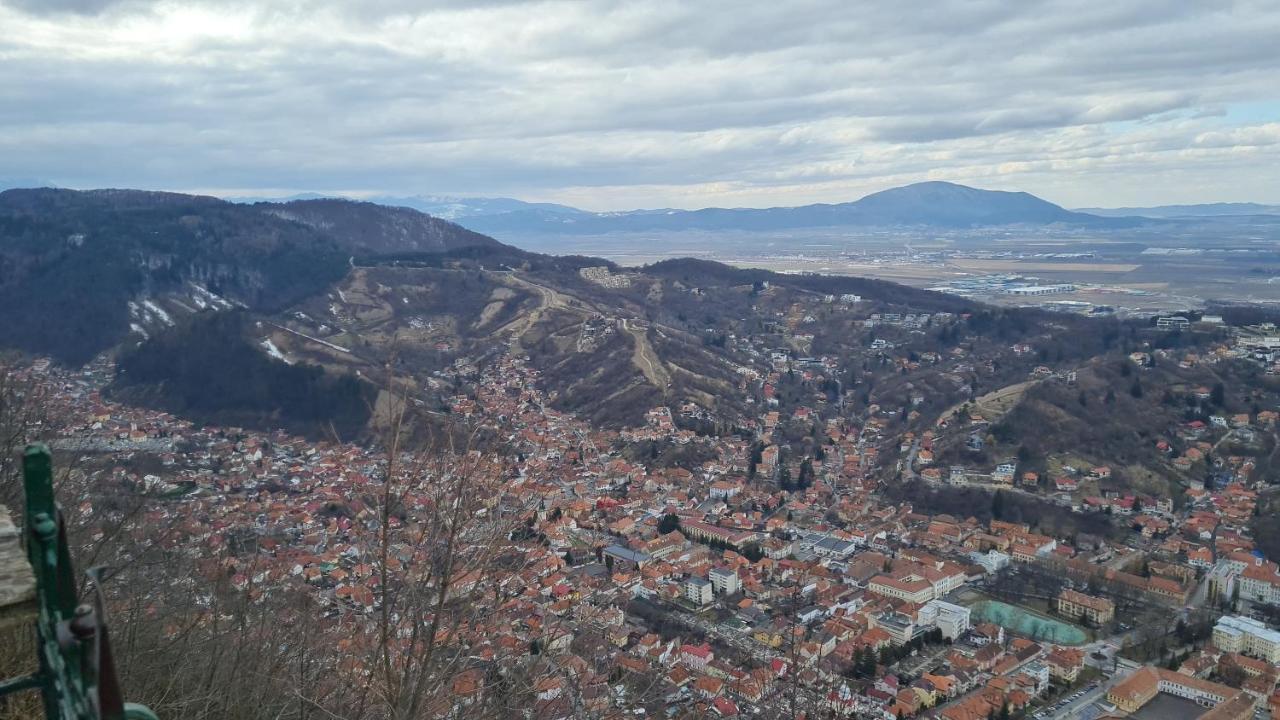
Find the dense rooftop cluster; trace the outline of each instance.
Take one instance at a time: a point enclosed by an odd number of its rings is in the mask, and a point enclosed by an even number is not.
[[[199,427],[165,413],[122,406],[102,397],[111,368],[103,361],[71,373],[41,361],[18,372],[18,381],[42,391],[50,420],[45,434],[74,468],[64,485],[88,548],[121,536],[122,559],[159,551],[174,562],[128,569],[140,579],[202,589],[193,600],[211,623],[224,593],[252,604],[300,593],[323,613],[314,629],[343,653],[335,678],[368,678],[387,586],[418,589],[429,602],[413,606],[398,595],[393,642],[410,653],[423,626],[450,654],[447,701],[430,712],[444,716],[497,688],[493,668],[521,668],[528,677],[537,717],[620,716],[625,708],[731,717],[758,711],[772,717],[794,708],[890,719],[922,715],[971,720],[1022,710],[1093,672],[1116,668],[1116,647],[1136,639],[1122,620],[1148,612],[1191,619],[1183,607],[1280,602],[1280,572],[1253,551],[1247,527],[1258,497],[1243,466],[1226,483],[1187,489],[1186,503],[1139,496],[1107,498],[1117,533],[1069,537],[1047,534],[1025,522],[926,512],[886,496],[884,462],[906,447],[917,463],[932,439],[886,433],[893,416],[876,408],[861,421],[822,419],[803,406],[784,415],[766,401],[749,437],[701,435],[678,426],[697,406],[653,408],[641,428],[602,431],[550,407],[533,368],[511,353],[479,368],[475,394],[451,398],[451,414],[490,436],[500,452],[472,448],[388,458],[385,449],[222,427]],[[986,612],[992,598],[1013,599],[1010,583],[1035,590],[1051,580],[1044,611],[1090,626],[1095,643],[1070,642],[1047,629],[1050,618],[1019,627]],[[668,468],[626,458],[628,445],[655,440],[702,447],[705,460]],[[809,426],[821,451],[802,458],[780,450],[779,436],[792,422]],[[1248,655],[1208,646],[1187,662],[1208,672],[1224,661],[1255,668]],[[1274,697],[1275,668],[1258,667],[1243,688],[1261,703]],[[1088,510],[1094,496],[1059,488],[1078,509]],[[1233,427],[1269,425],[1275,418],[1245,417]],[[1079,477],[1096,481],[1110,469],[1092,467]]]

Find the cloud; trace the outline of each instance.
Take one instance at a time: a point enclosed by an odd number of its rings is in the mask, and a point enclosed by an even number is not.
[[[1235,128],[1229,130],[1206,132],[1195,137],[1194,144],[1199,147],[1220,148],[1260,147],[1280,144],[1280,121],[1261,125]]]
[[[197,190],[274,188],[404,193],[505,194],[607,207],[838,201],[899,182],[938,177],[1041,192],[1078,205],[1186,200],[1161,177],[1200,177],[1193,189],[1224,188],[1231,167],[1244,188],[1273,187],[1275,150],[1267,120],[1234,118],[1232,106],[1280,101],[1274,38],[1280,35],[1280,2],[1191,3],[1160,0],[995,1],[941,0],[925,11],[889,3],[800,0],[788,3],[696,2],[495,2],[166,0],[0,1],[0,175],[45,177],[69,186],[133,186]]]
[[[71,13],[87,15],[97,15],[111,7],[129,2],[129,0],[10,0],[10,4],[14,7],[25,12],[35,14],[48,14]]]

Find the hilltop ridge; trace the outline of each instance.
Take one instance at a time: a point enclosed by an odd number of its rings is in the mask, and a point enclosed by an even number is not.
[[[218,374],[240,370],[261,386],[277,376],[301,387],[328,387],[335,381],[244,359],[210,363],[194,357],[192,338],[215,327],[229,353],[258,353],[268,360],[372,380],[393,366],[423,408],[445,407],[449,395],[465,389],[466,372],[445,383],[438,376],[510,348],[529,357],[554,405],[606,426],[635,425],[655,406],[697,406],[711,428],[728,429],[767,399],[744,392],[744,379],[765,377],[784,366],[826,367],[850,361],[880,340],[922,353],[965,343],[1000,357],[1012,341],[1047,332],[1034,312],[990,309],[958,297],[865,278],[781,274],[692,259],[669,260],[641,268],[623,268],[602,259],[531,253],[408,208],[327,198],[246,205],[205,197],[134,191],[35,190],[0,193],[0,260],[8,271],[0,282],[0,296],[21,317],[0,338],[2,345],[79,364],[104,351],[122,353],[120,390],[131,397],[196,414],[280,422],[282,418],[347,412],[357,400],[321,408],[291,408],[302,392],[278,393],[242,408],[226,406],[203,389],[237,381]],[[895,373],[882,359],[862,371],[887,377],[875,390],[900,403]],[[931,194],[970,196],[969,190],[951,186],[928,186],[912,191],[912,202],[927,202]],[[203,316],[241,310],[244,320],[212,326]],[[1058,345],[1057,355],[1075,357],[1093,344]],[[1086,318],[1054,318],[1055,326],[1085,324]],[[1042,211],[1038,203],[1017,195],[1008,201]],[[972,313],[980,319],[957,326],[957,317]],[[999,376],[1027,370],[1012,362]],[[878,330],[880,314],[897,319]],[[353,423],[327,418],[351,433]]]

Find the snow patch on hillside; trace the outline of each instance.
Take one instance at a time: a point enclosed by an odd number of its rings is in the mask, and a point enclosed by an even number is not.
[[[145,299],[142,305],[163,323],[172,327],[175,323],[170,315],[163,309],[150,299]]]
[[[293,364],[272,341],[270,338],[265,338],[260,343],[270,357],[280,360],[288,364]]]
[[[229,310],[238,305],[244,307],[241,303],[234,303],[210,291],[202,285],[192,282],[189,283],[193,293],[190,298],[202,309],[211,306],[217,309],[224,310]]]

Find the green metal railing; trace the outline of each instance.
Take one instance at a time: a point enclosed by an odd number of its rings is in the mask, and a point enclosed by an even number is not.
[[[95,568],[86,573],[91,585],[91,603],[81,603],[61,512],[54,497],[51,454],[43,444],[29,445],[24,454],[24,484],[26,503],[23,525],[28,556],[35,576],[38,611],[36,636],[39,670],[28,676],[0,681],[0,697],[20,691],[39,689],[47,720],[158,720],[157,716],[144,706],[123,702],[113,662],[101,593],[101,568]]]

